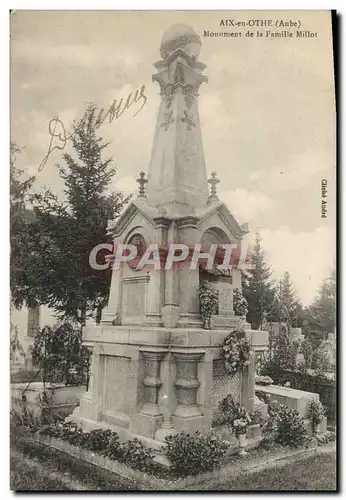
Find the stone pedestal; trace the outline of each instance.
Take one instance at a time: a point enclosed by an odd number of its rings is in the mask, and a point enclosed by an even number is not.
[[[247,370],[235,377],[231,377],[225,372],[220,348],[228,332],[224,330],[213,330],[178,328],[171,329],[159,327],[117,326],[105,325],[101,327],[88,326],[85,330],[85,342],[94,342],[93,363],[93,382],[89,391],[81,397],[80,406],[70,418],[88,429],[107,426],[118,432],[122,439],[137,437],[150,446],[158,447],[167,436],[183,430],[190,432],[198,430],[205,434],[211,429],[213,413],[222,399],[229,393],[234,394],[235,400],[245,405],[248,410],[252,411],[254,404],[254,383],[252,362]],[[256,336],[258,332],[246,331],[255,348],[259,345]],[[252,352],[251,359],[255,358]]]

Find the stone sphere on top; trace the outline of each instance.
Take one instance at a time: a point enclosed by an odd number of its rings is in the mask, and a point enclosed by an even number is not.
[[[161,40],[160,53],[163,59],[167,58],[171,53],[178,49],[181,49],[191,57],[198,58],[201,48],[201,40],[199,35],[189,26],[184,24],[175,24],[166,30]]]

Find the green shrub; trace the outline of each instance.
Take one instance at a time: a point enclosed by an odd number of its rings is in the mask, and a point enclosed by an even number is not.
[[[32,361],[34,366],[41,369],[43,374],[43,380],[55,383],[59,383],[63,382],[67,385],[74,385],[85,384],[88,376],[90,360],[90,354],[88,350],[82,343],[82,332],[80,327],[66,321],[50,326],[46,326],[37,332],[34,342],[29,351],[32,357]]]
[[[167,448],[166,453],[168,458],[172,463],[175,471],[180,475],[193,475],[203,471],[212,470],[218,466],[224,456],[229,445],[224,441],[213,433],[203,436],[198,431],[190,434],[183,432],[178,434],[166,437]]]
[[[336,433],[332,431],[326,431],[324,434],[316,436],[316,440],[318,444],[325,444],[330,442],[334,442],[336,439]]]
[[[108,448],[113,432],[109,429],[96,429],[84,434],[83,438],[81,441],[80,446],[85,449],[96,452],[100,452]]]
[[[245,434],[248,426],[252,424],[252,418],[250,414],[246,411],[245,407],[240,405],[239,403],[235,403],[233,399],[231,394],[228,394],[219,404],[219,415],[215,419],[213,423],[215,426],[220,425],[227,425],[232,428],[232,432],[236,435]]]
[[[153,457],[153,453],[151,449],[144,446],[142,442],[135,438],[126,442],[121,444],[120,451],[120,460],[130,466],[142,470],[147,470],[151,467]]]
[[[276,409],[274,405],[271,409],[270,417],[264,428],[264,443],[270,443],[274,442],[278,444],[296,447],[301,446],[306,440],[308,435],[303,420],[299,415],[298,411],[290,409],[281,405]]]
[[[82,428],[76,424],[71,422],[63,422],[56,425],[47,425],[38,431],[42,434],[67,441],[72,445],[80,447],[106,456],[111,459],[120,461],[134,468],[142,470],[148,470],[151,466],[153,455],[152,450],[144,446],[137,438],[126,442],[120,443],[118,434],[108,429],[96,429],[89,432],[83,432]]]
[[[322,422],[325,416],[325,414],[323,406],[321,402],[319,401],[311,400],[309,404],[309,412],[308,416],[309,416],[311,422],[312,430],[313,435],[315,435],[317,426]]]
[[[28,410],[25,405],[22,412],[15,410],[11,410],[10,415],[10,422],[13,427],[26,427],[32,432],[36,432],[39,427],[39,420],[32,411]]]
[[[265,420],[266,421],[261,412],[259,409],[255,409],[254,412],[250,413],[250,418],[251,422],[250,425],[254,425],[259,424],[261,427],[265,424]]]

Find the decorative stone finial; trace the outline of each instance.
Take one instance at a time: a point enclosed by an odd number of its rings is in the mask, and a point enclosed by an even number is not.
[[[139,175],[141,176],[135,181],[139,184],[139,192],[138,197],[146,197],[145,189],[145,185],[148,181],[149,180],[145,179],[145,175],[144,171],[141,171]]]
[[[184,24],[175,24],[167,29],[163,35],[160,48],[160,52],[163,59],[165,59],[173,52],[178,49],[182,49],[191,57],[198,58],[201,48],[201,41],[200,37],[191,27]]]
[[[211,174],[211,178],[207,180],[209,181],[208,182],[211,186],[211,190],[208,202],[210,203],[214,201],[218,201],[219,199],[217,195],[217,191],[216,186],[220,181],[220,180],[216,178],[216,174],[217,175],[215,171],[214,170]]]

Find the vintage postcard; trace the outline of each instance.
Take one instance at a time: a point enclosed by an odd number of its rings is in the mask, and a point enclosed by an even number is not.
[[[104,491],[336,491],[336,405],[336,69],[337,15],[328,11],[29,11],[11,11],[11,125],[10,170],[11,316],[10,327],[11,385],[11,489],[15,491],[65,490]]]

